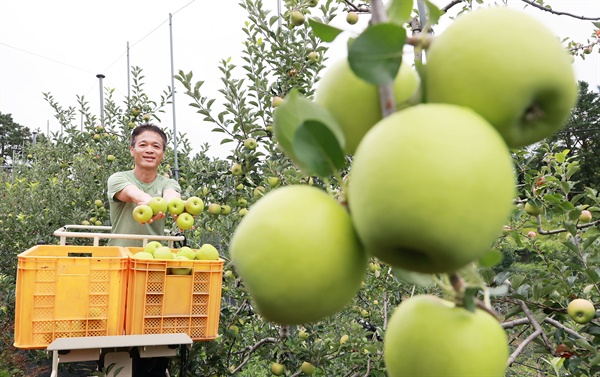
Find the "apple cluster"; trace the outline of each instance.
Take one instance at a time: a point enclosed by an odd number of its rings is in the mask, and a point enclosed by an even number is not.
[[[142,224],[147,223],[152,217],[161,213],[165,214],[170,213],[176,217],[176,225],[182,230],[187,230],[193,227],[196,215],[200,214],[204,209],[204,202],[199,197],[193,196],[185,200],[178,198],[171,199],[168,203],[164,197],[153,197],[147,205],[139,205],[134,208],[133,213],[134,219]]]
[[[159,241],[152,241],[147,243],[143,249],[133,255],[133,258],[143,260],[167,260],[182,261],[205,260],[219,260],[219,252],[212,244],[203,244],[199,249],[195,249],[185,246],[178,249],[172,249],[167,246],[163,246]],[[168,274],[179,275],[190,275],[193,269],[189,267],[174,267],[168,269]]]
[[[513,209],[516,179],[510,149],[524,147],[552,135],[562,128],[577,100],[577,86],[569,54],[545,26],[523,12],[501,7],[481,9],[461,16],[429,45],[423,78],[404,61],[393,84],[395,113],[382,118],[378,88],[356,77],[346,59],[328,68],[316,89],[315,102],[324,110],[314,117],[320,121],[334,119],[330,129],[343,135],[340,145],[346,154],[353,155],[348,181],[343,183],[347,209],[326,193],[308,185],[287,186],[273,190],[258,200],[236,229],[229,246],[233,262],[260,312],[267,320],[288,325],[317,321],[343,308],[356,293],[364,277],[368,256],[372,256],[396,268],[414,273],[452,274],[487,254]],[[395,311],[388,324],[384,346],[384,358],[389,376],[504,376],[508,354],[507,336],[495,318],[482,310],[469,311],[450,301],[422,294],[404,301]],[[277,122],[278,117],[289,116],[285,98],[273,98],[275,135],[283,151],[298,164],[293,144],[284,139],[295,132],[289,122]],[[539,214],[541,210],[528,205],[526,212]]]

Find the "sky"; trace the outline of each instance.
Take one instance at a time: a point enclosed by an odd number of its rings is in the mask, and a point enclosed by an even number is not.
[[[173,42],[174,71],[194,72],[194,80],[206,80],[203,87],[206,96],[219,99],[220,78],[219,61],[232,57],[232,63],[240,65],[244,62],[240,59],[244,37],[242,30],[246,15],[238,0],[209,1],[205,0],[86,0],[0,0],[0,113],[12,115],[14,121],[33,130],[39,129],[43,133],[60,131],[60,126],[42,93],[49,92],[62,107],[77,106],[76,95],[84,95],[93,113],[100,116],[100,88],[97,74],[104,74],[103,86],[114,89],[114,97],[120,106],[127,97],[127,46],[129,42],[129,64],[143,69],[145,92],[156,101],[171,83],[171,29]],[[212,145],[208,153],[223,158],[231,147],[218,145],[221,135],[209,132],[213,125],[203,122],[201,116],[191,107],[180,83],[175,80],[175,125],[178,133],[186,133],[195,152],[205,141]],[[577,41],[586,42],[595,30],[591,22],[550,14],[527,6],[526,11],[544,23],[560,38],[569,37]],[[556,10],[588,17],[600,17],[600,0],[545,0]],[[369,15],[361,15],[359,23],[350,27],[340,16],[334,20],[334,25],[348,31],[331,43],[328,55],[330,62],[344,56],[347,37],[358,33],[367,26]],[[577,59],[574,64],[577,79],[587,81],[593,89],[600,85],[600,56],[597,46],[585,60]],[[162,127],[173,128],[173,106],[168,105],[160,116]],[[262,0],[276,14],[278,0]],[[524,8],[524,3],[519,0],[508,0],[509,7]],[[437,28],[438,34],[448,25],[449,19]],[[448,1],[433,0],[440,7]]]

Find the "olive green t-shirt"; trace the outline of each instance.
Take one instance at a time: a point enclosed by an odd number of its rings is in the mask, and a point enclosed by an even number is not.
[[[159,174],[153,182],[145,183],[139,180],[135,175],[133,170],[113,173],[108,180],[108,198],[110,205],[110,219],[112,227],[112,233],[119,234],[164,235],[165,220],[155,221],[151,224],[141,224],[134,219],[132,213],[137,204],[132,202],[122,202],[115,198],[115,195],[129,185],[133,184],[144,192],[153,197],[162,197],[165,189],[173,189],[180,193],[181,188],[175,180],[163,176]],[[109,239],[108,246],[141,247],[144,240],[114,239]]]

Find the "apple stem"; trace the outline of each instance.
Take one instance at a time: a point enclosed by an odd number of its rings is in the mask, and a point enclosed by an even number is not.
[[[458,307],[463,307],[464,303],[463,296],[464,298],[466,284],[462,277],[456,273],[453,273],[449,275],[450,282],[456,294],[455,299],[455,305]],[[477,308],[481,309],[491,315],[497,320],[501,322],[499,317],[495,311],[490,307],[489,307],[483,302],[477,298],[474,298],[474,302]]]

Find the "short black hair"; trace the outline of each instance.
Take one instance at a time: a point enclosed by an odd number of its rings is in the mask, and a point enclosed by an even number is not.
[[[165,150],[167,142],[167,137],[164,131],[159,127],[151,123],[144,123],[134,128],[134,129],[131,135],[130,143],[131,147],[135,147],[135,143],[137,138],[140,134],[144,132],[149,131],[156,133],[160,136],[163,141],[163,150]]]

